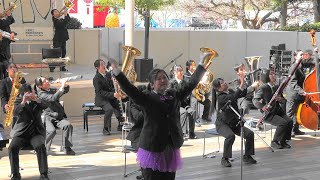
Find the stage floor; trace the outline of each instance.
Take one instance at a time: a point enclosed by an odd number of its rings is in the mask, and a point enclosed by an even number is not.
[[[124,155],[121,151],[122,149],[121,132],[116,131],[116,119],[113,120],[111,136],[102,136],[103,116],[89,117],[89,131],[88,133],[83,130],[83,121],[82,117],[72,117],[71,121],[74,126],[74,131],[73,140],[76,156],[66,156],[60,151],[61,137],[61,131],[58,130],[52,146],[53,151],[48,154],[49,169],[49,175],[52,180],[115,180],[124,179],[133,180],[138,173],[123,179],[124,162]],[[273,179],[282,180],[299,180],[303,179],[308,180],[317,180],[320,176],[320,136],[320,132],[316,138],[311,130],[301,129],[308,132],[306,135],[293,138],[292,145],[293,149],[277,150],[271,152],[261,140],[255,135],[256,156],[254,156],[258,162],[256,165],[243,165],[243,180],[269,180]],[[181,149],[184,164],[182,169],[177,172],[176,180],[223,180],[240,180],[240,160],[236,158],[232,165],[231,169],[220,166],[220,161],[222,156],[223,138],[220,138],[220,152],[216,154],[217,158],[212,158],[202,159],[204,130],[212,128],[213,124],[206,124],[196,128],[196,133],[199,139],[186,141]],[[36,155],[29,151],[20,151],[20,162],[22,178],[28,180],[39,179],[39,175]],[[10,168],[7,149],[6,147],[4,151],[0,151],[0,180],[9,180]],[[206,151],[210,152],[218,149],[218,137],[210,134],[206,141]],[[135,153],[129,153],[127,157],[128,159],[128,172],[138,169],[135,160]],[[233,152],[235,158],[240,157],[240,137],[236,137]],[[265,138],[266,142],[270,144],[270,129],[265,133],[259,131],[259,135]],[[256,109],[252,112],[256,113]]]

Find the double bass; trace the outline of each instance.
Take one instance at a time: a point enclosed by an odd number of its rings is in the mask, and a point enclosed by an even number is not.
[[[319,130],[319,116],[320,108],[319,110],[320,104],[320,96],[319,92],[320,88],[320,82],[319,61],[318,52],[314,53],[315,64],[315,68],[309,73],[305,79],[303,86],[303,88],[306,93],[305,101],[299,105],[297,112],[297,120],[298,124],[312,130]],[[311,42],[313,47],[315,48],[316,44],[315,30],[311,29],[310,32]]]

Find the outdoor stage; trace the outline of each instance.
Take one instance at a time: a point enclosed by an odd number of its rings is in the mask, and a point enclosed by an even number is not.
[[[72,117],[71,121],[74,126],[74,133],[73,137],[75,156],[66,156],[60,151],[61,137],[61,132],[59,129],[52,146],[52,151],[48,157],[50,176],[52,180],[113,180],[124,179],[133,180],[138,173],[127,178],[123,178],[124,161],[124,155],[121,151],[122,147],[121,142],[121,132],[116,131],[116,119],[113,120],[111,136],[102,136],[103,117],[96,116],[89,119],[89,131],[87,134],[83,129],[83,121],[82,117]],[[255,159],[259,162],[255,165],[243,165],[243,180],[269,180],[274,179],[289,180],[317,180],[320,176],[320,137],[314,137],[314,132],[308,131],[307,135],[301,136],[297,138],[293,138],[292,144],[293,148],[284,150],[276,150],[272,153],[259,138],[255,137],[256,153]],[[177,180],[211,180],[215,179],[224,180],[240,180],[240,160],[236,159],[233,163],[231,168],[221,167],[220,162],[222,155],[223,138],[220,138],[220,151],[215,158],[202,159],[202,154],[204,130],[211,128],[213,124],[207,124],[200,127],[196,127],[196,133],[199,139],[186,141],[181,149],[184,163],[183,168],[177,172]],[[37,164],[36,155],[29,151],[20,151],[20,162],[22,178],[28,180],[35,180],[39,178],[38,166]],[[0,180],[9,180],[10,168],[7,149],[6,147],[0,154]],[[216,136],[210,135],[206,140],[207,145],[206,149],[207,153],[218,149],[218,142]],[[135,154],[131,153],[127,156],[129,165],[128,172],[139,169],[135,162]],[[240,138],[236,136],[236,141],[234,145],[234,157],[239,157],[240,153]],[[268,130],[265,138],[268,143],[270,142],[270,130]],[[262,137],[264,133],[259,132]],[[301,130],[307,131],[305,128]]]

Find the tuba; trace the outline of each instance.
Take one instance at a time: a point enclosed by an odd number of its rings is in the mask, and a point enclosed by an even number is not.
[[[262,56],[249,56],[251,57],[246,57],[244,58],[247,65],[249,69],[249,73],[246,74],[245,80],[247,84],[247,86],[250,86],[252,83],[260,80],[259,63],[260,60]]]
[[[201,47],[203,48],[200,48],[201,53],[200,57],[203,58],[204,58],[204,67],[207,71],[202,78],[198,84],[192,92],[194,96],[198,101],[203,102],[205,99],[205,94],[209,93],[212,87],[212,83],[214,79],[214,77],[213,73],[208,70],[207,70],[211,64],[212,63],[212,59],[219,56],[217,52],[210,48],[205,47]]]
[[[123,49],[125,56],[123,60],[122,68],[121,69],[122,71],[133,85],[134,81],[135,83],[137,78],[137,73],[135,71],[134,67],[133,62],[136,56],[140,56],[141,54],[141,53],[138,49],[131,46],[123,46]]]
[[[9,127],[12,123],[13,117],[14,103],[18,94],[19,94],[19,88],[21,87],[22,73],[21,71],[17,71],[15,74],[14,79],[14,85],[13,83],[12,87],[9,100],[8,103],[8,110],[5,115],[4,125],[5,127]]]

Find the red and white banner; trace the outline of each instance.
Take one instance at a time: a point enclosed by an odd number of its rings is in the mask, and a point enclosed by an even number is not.
[[[73,6],[69,11],[70,15],[72,13],[78,13],[78,0],[70,0],[73,4]]]

